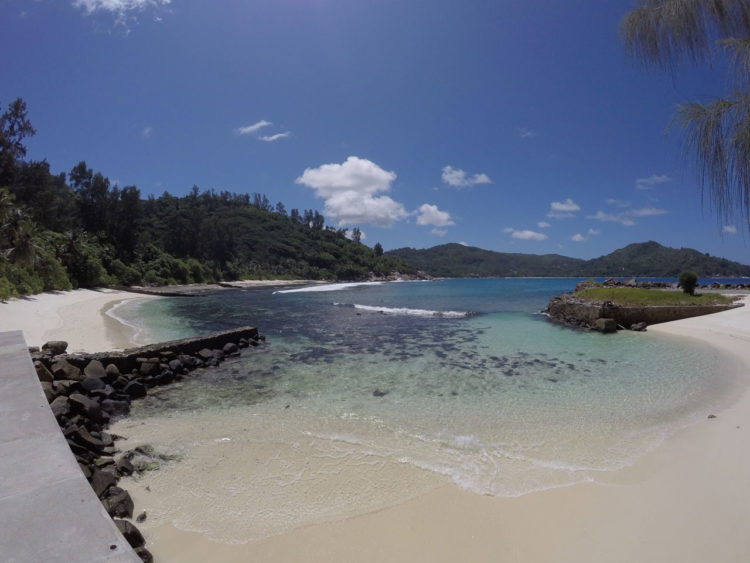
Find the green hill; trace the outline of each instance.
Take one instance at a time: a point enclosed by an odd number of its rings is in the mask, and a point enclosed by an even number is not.
[[[438,277],[631,277],[677,277],[683,270],[693,270],[702,277],[750,277],[750,266],[702,253],[692,249],[673,249],[649,240],[649,242],[632,244],[601,257],[590,260],[584,260],[552,254],[545,255],[501,253],[455,244],[446,244],[426,249],[400,248],[387,253],[407,262],[416,268]]]

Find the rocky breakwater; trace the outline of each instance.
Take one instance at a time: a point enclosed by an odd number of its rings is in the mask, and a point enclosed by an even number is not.
[[[132,400],[145,396],[150,389],[180,380],[196,369],[214,367],[229,357],[239,355],[242,349],[260,345],[265,340],[253,326],[215,333],[206,336],[162,343],[123,351],[66,355],[67,343],[60,341],[46,343],[41,349],[30,349],[34,366],[51,409],[84,475],[123,535],[143,561],[153,561],[152,556],[145,547],[145,540],[132,521],[135,507],[129,493],[118,486],[119,477],[156,468],[161,461],[167,460],[145,445],[124,453],[116,447],[117,437],[106,432],[109,423],[128,414]],[[142,521],[147,517],[144,511],[135,520]]]
[[[621,306],[609,301],[596,301],[582,298],[573,291],[553,298],[549,302],[544,312],[550,319],[573,327],[596,330],[607,333],[623,329],[638,331],[645,331],[648,325],[715,313],[743,306],[737,303],[718,305],[672,305],[668,306],[654,305]]]

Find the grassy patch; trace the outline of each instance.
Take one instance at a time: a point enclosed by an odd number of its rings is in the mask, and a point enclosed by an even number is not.
[[[584,299],[596,301],[610,301],[620,306],[675,306],[698,305],[721,305],[733,303],[733,299],[727,296],[713,293],[698,294],[691,296],[681,291],[666,291],[637,288],[588,288],[576,292],[576,296]]]

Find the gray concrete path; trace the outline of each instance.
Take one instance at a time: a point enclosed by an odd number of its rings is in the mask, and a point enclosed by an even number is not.
[[[0,332],[0,560],[10,563],[63,562],[67,563],[112,562],[141,562],[139,558],[119,532],[86,480],[66,442],[48,405],[27,350],[22,331]]]

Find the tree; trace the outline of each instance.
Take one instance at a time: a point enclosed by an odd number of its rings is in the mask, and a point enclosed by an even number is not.
[[[733,90],[725,96],[706,103],[686,102],[679,106],[672,123],[684,129],[683,148],[687,156],[695,161],[702,200],[708,195],[708,200],[715,207],[719,220],[743,219],[742,223],[749,225],[750,205],[750,0],[640,0],[640,6],[626,15],[621,22],[620,30],[628,52],[645,63],[671,71],[685,59],[693,63],[707,61],[722,53],[728,56],[735,72]]]
[[[27,117],[26,103],[20,98],[16,100],[9,104],[7,111],[0,116],[0,187],[9,184],[17,164],[26,154],[26,149],[23,143],[24,137],[33,136],[36,132]]]
[[[679,276],[678,281],[678,285],[682,288],[684,292],[690,295],[694,295],[695,289],[698,283],[698,278],[696,273],[692,271],[683,271]]]
[[[379,257],[383,255],[383,249],[382,245],[378,242],[374,245],[373,250],[376,257]]]

